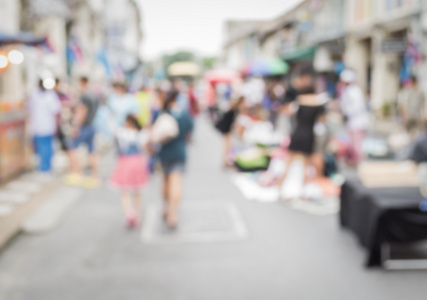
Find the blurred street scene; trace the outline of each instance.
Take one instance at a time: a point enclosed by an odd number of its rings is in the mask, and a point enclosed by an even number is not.
[[[246,2],[209,1],[93,0],[0,0],[0,299],[426,299],[423,284],[427,277],[427,2],[423,0],[321,0]]]

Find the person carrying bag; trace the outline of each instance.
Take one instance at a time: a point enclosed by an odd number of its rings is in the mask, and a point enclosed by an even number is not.
[[[165,144],[169,141],[177,137],[179,133],[179,129],[178,124],[174,117],[166,112],[162,112],[159,116],[153,125],[151,131],[151,142],[155,144],[161,144],[161,145]]]
[[[153,125],[151,135],[151,143],[155,145],[160,145],[158,154],[162,167],[163,175],[163,194],[164,202],[163,217],[167,223],[171,228],[175,228],[178,223],[178,209],[182,194],[182,178],[186,168],[187,154],[187,144],[194,126],[193,120],[187,112],[181,109],[177,101],[178,91],[171,91],[167,97],[164,104],[163,111]]]

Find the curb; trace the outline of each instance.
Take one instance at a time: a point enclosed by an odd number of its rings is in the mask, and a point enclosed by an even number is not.
[[[16,205],[16,209],[10,215],[6,216],[0,218],[0,250],[4,249],[4,248],[12,238],[20,232],[22,224],[40,205],[44,203],[47,198],[57,189],[60,179],[54,180],[43,188],[40,192],[33,194],[29,196],[31,199],[24,203],[20,203]]]
[[[4,250],[7,245],[15,236],[24,231],[25,222],[31,219],[33,214],[39,214],[37,210],[45,205],[48,205],[49,200],[55,193],[55,192],[64,187],[62,184],[62,178],[66,173],[66,169],[63,169],[54,174],[54,179],[48,182],[38,190],[33,189],[26,195],[11,195],[18,190],[11,191],[0,188],[0,194],[2,193],[6,194],[6,198],[14,197],[13,201],[0,201],[0,205],[13,205],[14,209],[11,213],[5,216],[0,216],[0,251]],[[33,182],[38,180],[31,179],[31,171],[27,171],[1,187],[7,187],[16,183],[16,181],[26,181]],[[104,144],[99,150],[100,159],[104,157],[109,153],[112,148],[113,144]],[[57,220],[50,220],[52,224],[59,221]],[[37,181],[42,185],[43,181]],[[67,208],[66,204],[63,209]],[[47,226],[52,226],[48,224]]]

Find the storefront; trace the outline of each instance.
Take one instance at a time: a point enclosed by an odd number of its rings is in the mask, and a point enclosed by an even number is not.
[[[387,1],[383,0],[376,2],[361,0],[349,0],[348,6],[349,32],[346,36],[346,46],[345,65],[355,70],[358,76],[358,82],[370,100],[371,108],[380,115],[390,115],[395,104],[400,85],[411,76],[420,77],[420,63],[422,59],[422,35],[420,25],[420,14],[422,1]]]
[[[25,107],[26,90],[24,81],[25,69],[23,66],[26,59],[24,50],[34,46],[42,46],[46,43],[45,39],[39,39],[28,33],[23,33],[14,35],[4,34],[0,33],[0,184],[5,182],[20,173],[29,167],[29,155],[31,147],[30,139],[26,136],[26,121],[27,113]]]
[[[21,74],[22,71],[19,65],[14,65],[5,59],[11,51],[4,47],[0,47],[0,61],[4,61],[0,66],[5,66],[0,69],[0,183],[4,182],[25,169],[27,160],[25,154],[25,113],[23,105],[23,98],[24,96],[22,92],[23,88]]]
[[[10,104],[6,101],[1,101],[0,108],[0,183],[4,182],[26,169],[28,165],[27,147],[25,129],[26,124],[25,119],[25,113],[21,106],[10,108]]]

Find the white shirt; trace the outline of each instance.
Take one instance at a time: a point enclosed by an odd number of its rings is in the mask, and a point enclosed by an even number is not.
[[[147,130],[142,130],[138,132],[138,131],[130,129],[123,127],[119,127],[115,132],[117,142],[119,149],[119,153],[124,155],[129,154],[136,154],[134,150],[138,149],[138,151],[142,153],[142,149],[147,145],[149,139],[149,135]]]
[[[355,84],[350,84],[344,91],[342,97],[341,104],[341,108],[344,114],[348,118],[347,125],[349,129],[358,130],[364,130],[368,128],[369,124],[369,118],[365,98],[361,89]]]
[[[57,127],[57,120],[56,116],[60,113],[61,108],[61,104],[58,96],[54,91],[48,91],[38,90],[31,95],[29,99],[28,106],[30,115],[29,118],[29,129],[33,136],[50,136],[55,134]]]
[[[112,95],[109,100],[108,104],[112,112],[116,119],[118,125],[121,126],[123,125],[128,114],[133,114],[139,116],[140,110],[136,97],[130,94],[126,94],[122,96],[118,95]]]
[[[135,130],[122,126],[118,126],[116,121],[113,116],[108,119],[108,126],[115,136],[119,152],[119,154],[124,155],[142,153],[143,148],[148,144],[149,138],[149,134],[148,130],[144,129],[139,131]]]
[[[246,100],[246,104],[250,107],[261,103],[263,99],[264,95],[264,93],[265,85],[263,80],[259,78],[252,78],[247,82],[243,84],[242,89],[241,91]]]

